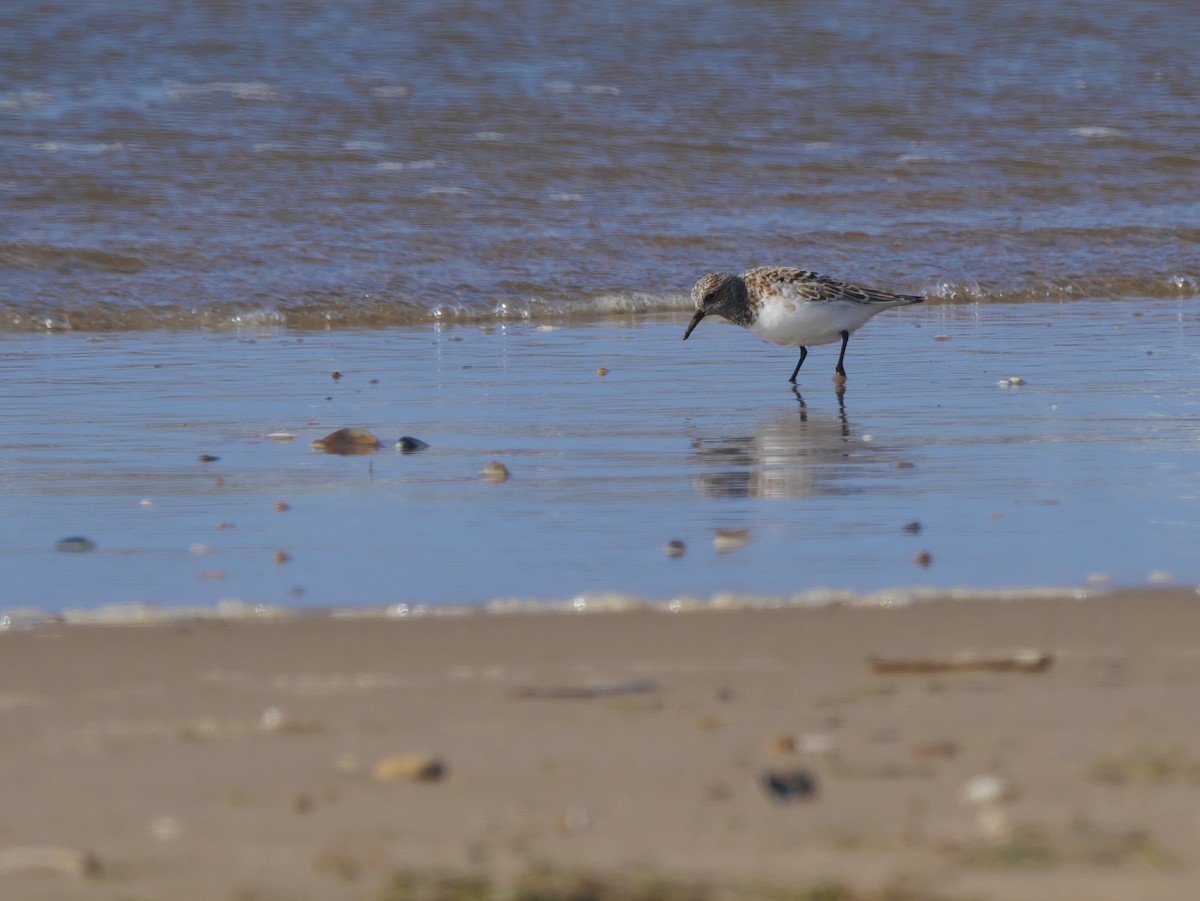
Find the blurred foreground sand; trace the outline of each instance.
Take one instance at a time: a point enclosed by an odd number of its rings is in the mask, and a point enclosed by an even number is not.
[[[643,869],[712,885],[836,885],[864,893],[903,887],[909,898],[1088,899],[1187,899],[1200,897],[1200,598],[1191,590],[1162,590],[1081,601],[933,603],[910,608],[446,617],[402,620],[293,619],[275,622],[187,622],[118,627],[54,626],[0,635],[0,899],[121,899],[379,899],[396,870],[432,868],[483,874],[502,885],[537,862],[607,874]],[[939,664],[969,650],[1002,656],[1029,649],[1051,654],[1044,671],[875,673],[871,658]],[[769,796],[762,778],[801,770],[816,782],[812,795],[784,803]]]

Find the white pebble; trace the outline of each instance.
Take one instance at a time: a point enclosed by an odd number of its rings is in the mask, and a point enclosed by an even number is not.
[[[1019,792],[1014,785],[1001,777],[992,775],[981,775],[970,778],[960,789],[960,798],[965,804],[977,805],[1006,803],[1014,800],[1019,796]]]

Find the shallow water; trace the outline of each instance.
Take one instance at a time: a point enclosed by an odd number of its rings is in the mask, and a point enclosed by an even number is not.
[[[982,0],[783,2],[768,0],[592,4],[345,0],[339,3],[9,0],[0,44],[0,330],[370,326],[441,320],[502,321],[679,308],[699,274],[759,265],[792,265],[949,301],[1197,296],[1200,208],[1197,110],[1200,63],[1200,4],[1185,0],[992,3]]]
[[[151,604],[444,605],[617,590],[660,599],[731,591],[789,596],[824,587],[1079,585],[1094,572],[1134,586],[1154,577],[1197,582],[1196,342],[1200,231],[1198,96],[1200,4],[1180,0],[1039,3],[720,0],[569,5],[552,2],[157,2],[12,0],[0,36],[0,608]],[[853,339],[845,397],[831,389],[832,350],[815,349],[796,397],[786,383],[793,356],[708,321],[686,345],[680,341],[689,287],[705,271],[798,265],[882,289],[929,294],[923,307],[884,314]],[[308,441],[349,424],[429,441],[427,452],[340,458],[310,450]],[[718,554],[715,531],[745,528],[749,544]],[[477,474],[493,458],[510,466],[510,482],[487,485]],[[64,553],[54,543],[77,534],[97,542],[94,552]],[[682,559],[662,553],[668,540],[687,543]]]
[[[30,605],[52,610],[132,601],[172,606],[239,600],[301,607],[472,604],[508,597],[562,600],[587,592],[619,591],[660,599],[734,592],[791,596],[819,588],[1075,586],[1102,572],[1116,584],[1144,585],[1160,570],[1178,583],[1200,582],[1200,340],[1200,316],[1186,300],[914,307],[881,315],[852,340],[847,361],[850,379],[840,399],[831,380],[836,348],[814,348],[795,394],[787,383],[794,356],[735,328],[705,322],[685,345],[680,339],[686,317],[567,326],[425,327],[319,333],[19,335],[0,337],[0,399],[6,414],[0,454],[0,569],[4,574],[3,609]],[[423,453],[340,457],[310,449],[310,440],[350,424],[369,428],[389,444],[406,434],[430,443]],[[748,529],[747,545],[721,554],[713,545],[716,529]],[[57,552],[55,542],[76,534],[97,542],[92,553]],[[512,471],[508,483],[488,485],[478,474],[494,458]],[[662,549],[670,539],[686,542],[687,554],[673,560]],[[1027,384],[1003,389],[996,381],[1017,375]],[[285,444],[266,438],[278,430],[298,436]],[[933,557],[927,569],[911,562],[923,550]]]

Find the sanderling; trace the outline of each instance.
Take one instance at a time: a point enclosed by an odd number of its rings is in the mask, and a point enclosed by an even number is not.
[[[844,358],[849,336],[876,314],[893,307],[923,302],[924,296],[897,294],[854,286],[810,271],[784,267],[757,267],[738,275],[714,273],[702,277],[691,290],[696,312],[683,335],[684,341],[705,316],[715,314],[746,328],[765,340],[776,344],[800,347],[800,358],[789,380],[793,384],[811,346],[842,341],[834,379],[845,379]]]

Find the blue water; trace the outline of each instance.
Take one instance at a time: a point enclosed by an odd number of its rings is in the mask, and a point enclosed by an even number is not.
[[[321,334],[7,336],[0,345],[4,430],[0,530],[1,606],[52,609],[126,602],[179,606],[237,598],[250,604],[302,606],[479,604],[499,598],[568,600],[584,592],[625,592],[656,600],[734,592],[789,597],[822,588],[1077,586],[1099,572],[1118,585],[1146,585],[1157,571],[1179,583],[1200,582],[1195,545],[1200,533],[1200,319],[1183,301],[911,308],[879,317],[850,343],[848,388],[840,399],[831,380],[834,349],[816,348],[802,370],[798,396],[787,383],[793,356],[735,328],[715,326],[681,343],[684,320],[570,326],[344,331]],[[309,448],[310,440],[349,424],[371,429],[389,446],[370,456],[339,457]],[[714,547],[716,530],[746,528],[748,544],[723,554]],[[97,542],[92,553],[59,553],[55,541],[78,533]],[[431,448],[408,456],[389,447],[402,434],[425,439]],[[507,464],[510,481],[489,485],[478,474],[493,459]],[[662,551],[669,540],[685,541],[687,554],[674,560]],[[298,436],[285,444],[266,438],[281,429]],[[1027,380],[1020,388],[995,384],[1015,374]],[[912,561],[923,550],[933,557],[927,569]]]

